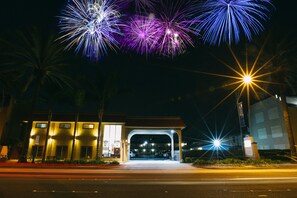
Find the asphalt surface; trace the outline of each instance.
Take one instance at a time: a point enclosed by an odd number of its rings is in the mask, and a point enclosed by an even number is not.
[[[293,167],[289,168],[257,169],[236,169],[232,168],[224,169],[214,169],[196,168],[187,164],[183,164],[166,162],[152,162],[148,163],[140,162],[134,162],[121,165],[117,168],[109,169],[65,168],[16,168],[4,167],[0,168],[0,198],[29,197],[40,197],[44,198],[61,197],[65,198],[68,197],[115,197],[144,198],[189,197],[197,198],[204,197],[233,197],[237,198],[254,197],[264,197],[297,198],[297,169]]]

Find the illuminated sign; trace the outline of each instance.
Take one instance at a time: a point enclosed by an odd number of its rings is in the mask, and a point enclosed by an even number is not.
[[[244,140],[244,147],[252,147],[251,142],[251,140]]]

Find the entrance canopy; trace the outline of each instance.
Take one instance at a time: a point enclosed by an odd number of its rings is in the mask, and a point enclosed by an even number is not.
[[[185,128],[185,125],[182,120],[178,117],[130,117],[126,120],[125,131],[125,141],[127,142],[125,151],[127,151],[126,156],[126,161],[130,160],[130,154],[131,138],[135,135],[165,135],[169,137],[171,141],[170,142],[171,152],[170,160],[180,161],[182,158],[182,135],[181,130]],[[174,137],[175,133],[178,137],[178,149],[179,150],[175,151],[175,146]]]

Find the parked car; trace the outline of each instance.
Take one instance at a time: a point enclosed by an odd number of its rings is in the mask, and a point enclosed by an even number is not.
[[[130,153],[130,157],[135,157],[136,156],[135,153],[134,154],[131,150]]]

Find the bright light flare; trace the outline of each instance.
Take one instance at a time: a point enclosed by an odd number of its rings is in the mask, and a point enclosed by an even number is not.
[[[248,84],[252,83],[252,79],[251,75],[244,75],[243,78],[243,82],[248,85]]]
[[[216,148],[220,148],[221,146],[221,140],[220,139],[217,139],[213,140],[213,146]]]
[[[228,150],[231,145],[229,145],[228,136],[231,132],[231,129],[230,131],[226,131],[226,126],[229,115],[228,117],[227,115],[226,119],[221,127],[217,127],[217,122],[214,122],[216,123],[211,125],[214,126],[214,129],[211,129],[203,117],[202,119],[206,127],[208,132],[206,133],[203,132],[203,134],[206,138],[206,140],[202,140],[201,142],[205,142],[207,144],[203,146],[203,150],[207,150],[204,154],[205,156],[208,152],[212,152],[210,158],[214,158],[224,157],[226,152],[230,153]]]
[[[218,60],[222,63],[229,69],[233,72],[233,75],[227,75],[215,73],[204,72],[196,71],[196,73],[204,74],[209,75],[226,78],[231,81],[221,87],[228,88],[232,88],[232,91],[228,94],[222,99],[207,113],[203,116],[205,117],[208,115],[220,105],[227,99],[231,96],[236,93],[239,100],[242,96],[245,91],[248,103],[248,108],[250,104],[250,93],[254,93],[254,96],[259,100],[261,100],[261,96],[259,95],[259,91],[273,97],[273,95],[266,90],[265,91],[264,85],[278,84],[280,83],[263,80],[273,73],[273,71],[265,71],[266,68],[270,66],[273,57],[267,60],[261,64],[257,63],[263,51],[264,45],[262,47],[259,52],[255,57],[255,58],[251,65],[247,60],[248,55],[246,52],[246,62],[242,64],[229,45],[227,45],[233,57],[236,64],[235,66],[228,64],[221,60]]]

